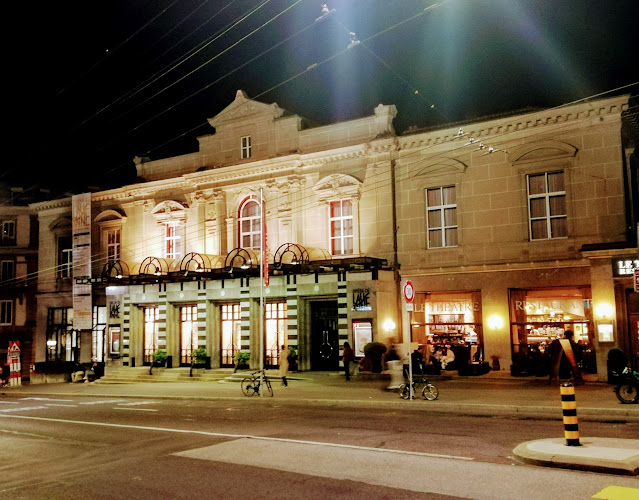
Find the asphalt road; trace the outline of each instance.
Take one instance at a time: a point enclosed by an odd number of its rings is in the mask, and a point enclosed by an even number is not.
[[[30,397],[8,395],[0,400],[0,441],[5,461],[0,468],[0,498],[27,499],[195,498],[450,498],[588,498],[607,487],[639,487],[637,478],[543,468],[520,464],[511,456],[513,447],[524,441],[563,435],[561,419],[457,416],[395,409],[355,408],[316,405],[308,407],[267,398],[240,399],[233,401],[165,400],[148,398]],[[582,436],[636,438],[639,434],[639,423],[583,422],[580,426]]]

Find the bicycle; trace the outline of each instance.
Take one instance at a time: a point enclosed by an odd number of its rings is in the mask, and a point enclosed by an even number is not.
[[[412,387],[413,385],[413,395],[417,394],[419,386],[423,385],[421,393],[422,397],[428,401],[432,401],[437,399],[439,395],[439,389],[433,384],[424,376],[421,376],[413,380]],[[410,388],[408,383],[400,384],[399,391],[400,398],[408,400],[410,397]]]
[[[261,380],[263,376],[264,383],[269,393],[270,397],[273,397],[273,390],[270,381],[266,375],[265,370],[259,370],[251,373],[251,375],[244,378],[241,383],[241,388],[244,395],[248,397],[260,392]]]

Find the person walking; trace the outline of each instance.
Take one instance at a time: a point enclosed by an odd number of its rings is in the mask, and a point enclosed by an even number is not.
[[[343,361],[345,373],[346,380],[350,382],[350,365],[353,360],[354,362],[354,352],[350,346],[349,342],[344,342],[343,347]]]
[[[289,367],[289,363],[288,359],[290,355],[290,351],[285,345],[281,345],[281,349],[278,356],[279,358],[279,373],[282,379],[283,386],[286,387],[288,386],[287,375]]]

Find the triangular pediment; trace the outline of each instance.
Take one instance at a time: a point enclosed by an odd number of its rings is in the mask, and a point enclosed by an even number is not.
[[[269,118],[273,120],[281,116],[285,110],[279,107],[276,103],[266,104],[249,98],[242,90],[238,90],[236,94],[235,100],[214,117],[207,120],[211,126],[218,128],[230,122],[238,120],[243,120],[249,117],[252,121],[261,117],[265,118]]]
[[[332,174],[321,179],[312,188],[319,199],[324,200],[346,197],[359,197],[359,192],[362,182],[353,176],[344,174]]]

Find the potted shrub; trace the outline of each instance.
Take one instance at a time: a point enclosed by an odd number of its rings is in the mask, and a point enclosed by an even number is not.
[[[239,351],[235,356],[235,367],[234,372],[240,369],[248,369],[248,363],[250,359],[250,352],[246,351]]]
[[[298,370],[298,366],[297,362],[298,358],[298,354],[295,348],[290,346],[289,347],[289,357],[288,355],[289,369],[291,371],[296,371]]]
[[[371,368],[372,373],[382,373],[382,357],[386,352],[387,348],[386,345],[380,342],[370,342],[364,346],[364,356],[370,360]]]
[[[152,375],[152,371],[154,366],[162,367],[165,366],[168,357],[166,351],[161,349],[159,349],[152,354],[152,362],[150,367],[149,374]]]
[[[189,376],[192,376],[193,370],[195,368],[207,368],[207,356],[205,348],[199,348],[192,351],[191,356],[191,365],[190,369]]]

